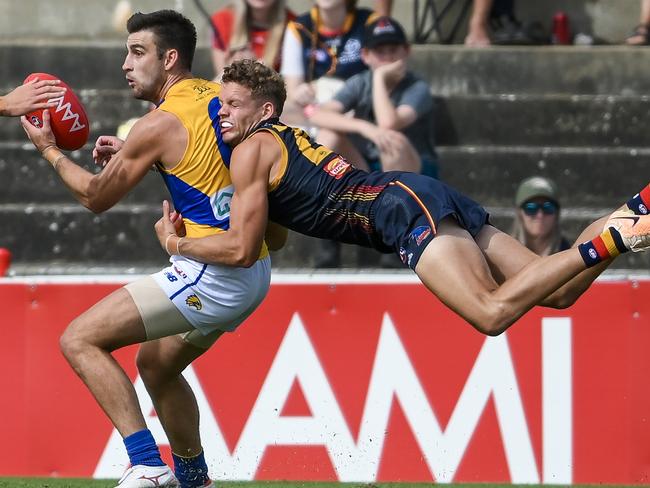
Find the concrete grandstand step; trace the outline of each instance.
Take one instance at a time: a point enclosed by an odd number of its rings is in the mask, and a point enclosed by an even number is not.
[[[52,205],[76,203],[68,190],[50,166],[48,162],[43,159],[30,143],[0,143],[0,181],[5,182],[0,193],[0,204],[48,204]],[[157,204],[169,196],[161,177],[154,171],[150,171],[144,178],[126,197],[124,203],[138,202],[150,204]],[[93,163],[90,149],[86,148],[82,150],[70,153],[71,157],[85,168],[92,172],[100,171]]]
[[[77,91],[83,89],[128,89],[122,66],[126,53],[124,42],[60,42],[48,44],[39,42],[26,44],[0,43],[0,65],[7,67],[0,82],[0,91],[21,83],[28,74],[35,72],[43,72],[62,77],[70,87]],[[197,49],[193,66],[193,75],[213,78],[209,49]]]
[[[648,146],[647,127],[650,120],[650,96],[582,95],[533,95],[511,94],[512,95],[453,96],[438,99],[435,121],[436,134],[434,139],[438,145],[522,145],[541,146]]]
[[[525,177],[535,174],[548,176],[558,182],[561,200],[568,206],[581,207],[613,208],[621,204],[650,181],[650,148],[574,148],[511,146],[448,146],[439,148],[441,179],[485,205],[507,206],[511,204],[517,186]],[[30,204],[69,204],[75,201],[55,173],[29,143],[0,143],[0,181],[7,182],[0,194],[0,203]],[[152,171],[144,179],[126,198],[125,203],[156,204],[169,196],[160,176]],[[92,162],[90,149],[72,152],[71,156],[89,170],[98,171]]]
[[[561,201],[567,206],[599,208],[616,208],[650,182],[650,149],[624,148],[582,148],[494,146],[439,147],[441,166],[440,177],[444,181],[485,205],[506,206],[512,204],[517,185],[525,178],[532,175],[541,175],[550,177],[558,183]]]
[[[413,47],[412,68],[431,84],[433,92],[438,96],[492,94],[583,94],[644,95],[650,92],[650,80],[646,75],[645,68],[650,62],[650,50],[632,48],[624,46],[599,46],[587,47],[565,46],[502,47],[486,49],[468,49],[462,46],[421,45]],[[0,43],[0,65],[7,67],[0,82],[0,90],[5,90],[22,82],[30,72],[46,72],[61,76],[76,90],[84,88],[105,89],[124,89],[125,81],[121,68],[125,53],[124,44],[120,42],[104,43],[58,43],[49,44],[37,43],[26,44]],[[213,76],[209,50],[203,47],[197,50],[193,70],[195,75],[209,78]]]
[[[512,95],[451,96],[446,98],[438,97],[435,119],[435,142],[440,145],[538,145],[583,146],[648,146],[646,130],[650,108],[650,96],[578,95]],[[91,130],[91,143],[101,134],[115,134],[119,125],[128,119],[146,114],[151,104],[134,99],[130,90],[98,89],[82,89],[77,92],[88,113]],[[0,141],[25,141],[25,135],[17,120],[0,124]]]
[[[596,46],[586,47],[568,46],[496,47],[488,49],[464,49],[460,46],[425,46],[414,46],[413,69],[429,80],[434,93],[443,96],[463,94],[492,94],[496,93],[549,94],[557,93],[580,94],[646,95],[650,87],[650,79],[644,75],[644,64],[650,60],[650,51],[636,49],[625,46]]]
[[[317,258],[318,240],[313,238],[290,232],[287,244],[282,250],[272,253],[273,269],[313,268]],[[341,268],[381,268],[379,261],[380,254],[371,249],[350,245],[341,245]],[[650,269],[650,251],[640,253],[627,253],[619,258],[610,266],[610,270],[645,270]],[[570,212],[563,224],[563,234],[572,242],[587,225],[592,221],[592,217],[579,217],[573,218]],[[491,221],[496,227],[507,232],[512,228],[513,216],[503,214],[494,208],[495,212],[491,213]]]
[[[0,218],[11,231],[0,237],[0,247],[8,248],[13,253],[13,262],[17,265],[26,267],[33,263],[50,263],[53,267],[62,268],[84,262],[88,267],[107,266],[126,269],[162,267],[166,262],[166,256],[154,234],[153,225],[160,215],[158,205],[120,205],[102,215],[95,215],[76,205],[6,205],[0,205]],[[275,268],[313,267],[317,252],[314,239],[292,233],[288,245],[282,250],[271,255]],[[562,226],[567,239],[575,239],[581,230],[601,215],[599,211],[567,208],[564,212]],[[353,246],[343,246],[342,263],[344,267],[376,267],[378,263],[374,251]],[[650,253],[626,256],[614,264],[616,269],[648,269],[650,265]],[[514,214],[510,208],[495,207],[489,209],[493,224],[507,232],[511,227]]]
[[[12,253],[16,262],[44,261],[50,260],[54,263],[75,262],[123,264],[138,264],[164,262],[165,254],[158,243],[153,227],[161,212],[157,206],[120,205],[103,214],[96,215],[76,204],[62,205],[45,204],[30,205],[6,204],[0,206],[0,215],[7,229],[12,229],[0,237],[0,247],[8,248]]]
[[[131,90],[101,89],[82,89],[75,90],[86,110],[90,126],[89,144],[93,144],[97,137],[101,135],[115,135],[119,126],[127,120],[145,115],[153,105],[134,98]],[[0,127],[0,141],[27,141],[26,136],[18,119],[12,121],[7,119]]]

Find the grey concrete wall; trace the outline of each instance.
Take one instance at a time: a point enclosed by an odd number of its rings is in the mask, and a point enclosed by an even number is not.
[[[111,41],[122,42],[124,38],[123,32],[116,32],[112,25],[113,14],[118,0],[0,0],[0,42],[9,42],[57,38],[62,39],[84,39],[103,42]],[[595,35],[610,43],[620,43],[638,20],[640,0],[516,0],[517,15],[524,21],[539,21],[550,30],[553,13],[561,9],[568,13],[574,32],[583,32]],[[207,25],[191,0],[130,0],[133,10],[148,11],[164,8],[173,8],[182,11],[196,23],[199,29],[200,45],[206,45],[208,37]],[[416,0],[394,0],[393,15],[404,24],[409,33],[413,33],[413,22]],[[297,12],[303,12],[312,5],[312,0],[288,0],[288,5]],[[227,4],[229,0],[201,0],[208,10],[213,11]],[[373,0],[360,0],[359,5],[368,7],[372,6]],[[464,37],[464,26],[459,33],[458,42]],[[461,4],[460,0],[453,0],[455,9]],[[420,12],[424,0],[420,0]],[[439,5],[443,0],[435,0]]]

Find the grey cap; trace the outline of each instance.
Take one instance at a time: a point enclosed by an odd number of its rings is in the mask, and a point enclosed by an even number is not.
[[[559,201],[557,195],[557,186],[553,181],[547,178],[539,176],[535,176],[526,179],[521,182],[516,192],[515,201],[515,206],[520,206],[527,201],[537,197],[545,197],[559,204]]]

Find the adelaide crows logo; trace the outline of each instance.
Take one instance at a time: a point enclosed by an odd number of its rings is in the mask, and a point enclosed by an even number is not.
[[[199,311],[202,309],[202,304],[199,298],[195,294],[191,294],[193,295],[190,295],[186,298],[185,303],[190,307],[192,307]]]

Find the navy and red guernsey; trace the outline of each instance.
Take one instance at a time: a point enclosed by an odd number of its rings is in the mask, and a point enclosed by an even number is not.
[[[375,248],[384,252],[394,252],[393,248],[386,246],[376,232],[374,224],[374,207],[378,197],[388,184],[399,176],[400,172],[376,172],[370,173],[357,169],[338,154],[323,146],[312,141],[303,130],[286,126],[276,119],[272,119],[258,127],[254,132],[267,131],[274,135],[282,147],[282,159],[277,177],[269,185],[269,219],[294,231],[312,236]]]
[[[428,243],[436,236],[438,223],[448,216],[474,236],[489,222],[489,216],[479,204],[443,183],[427,176],[401,171],[367,173],[354,167],[338,154],[312,141],[303,130],[286,126],[274,119],[261,124],[253,133],[265,130],[274,136],[282,148],[282,157],[277,175],[269,183],[269,220],[306,235],[374,248],[383,253],[397,253],[405,264],[414,270]]]

